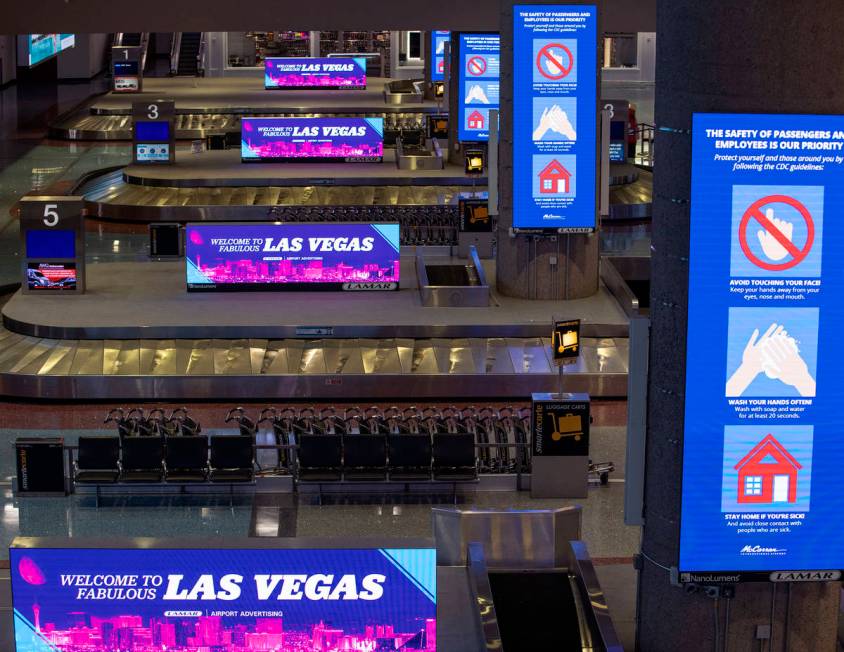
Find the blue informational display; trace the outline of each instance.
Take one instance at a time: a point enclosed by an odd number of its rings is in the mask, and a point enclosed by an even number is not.
[[[721,581],[813,579],[837,579],[844,564],[844,515],[836,483],[844,459],[844,441],[840,427],[844,388],[831,355],[837,355],[844,310],[844,221],[830,218],[844,201],[844,116],[695,114],[693,122],[691,221],[685,416],[679,568],[682,581]]]
[[[165,143],[136,143],[136,161],[139,163],[166,163],[170,161],[170,145]]]
[[[431,40],[431,55],[429,63],[428,61],[431,81],[443,81],[445,78],[445,46],[450,40],[451,32],[447,30],[433,30],[430,32]]]
[[[75,240],[75,232],[71,230],[60,229],[56,230],[48,229],[38,229],[36,230],[27,230],[25,236],[27,258],[53,259],[76,258]]]
[[[458,139],[463,142],[472,142],[487,141],[489,137],[490,110],[499,108],[500,46],[500,37],[496,34],[473,34],[461,33],[459,39],[459,84]]]
[[[576,232],[594,230],[596,224],[597,80],[597,8],[593,5],[515,5],[514,10],[513,72],[513,228],[519,230],[550,229]]]
[[[271,549],[106,549],[12,548],[10,555],[16,649],[20,652],[143,652],[170,650],[182,652],[249,652],[261,650],[356,650],[401,649],[434,652],[436,648],[436,550],[427,548]]]
[[[151,142],[158,141],[164,141],[166,142],[170,140],[170,122],[165,120],[153,121],[136,120],[134,123],[135,131],[135,139],[138,141],[147,141]]]
[[[51,34],[31,34],[25,35],[28,66],[32,67],[54,56],[67,49],[75,46],[75,35],[70,33]]]

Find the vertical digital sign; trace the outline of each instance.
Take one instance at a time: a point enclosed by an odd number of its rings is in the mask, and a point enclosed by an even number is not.
[[[428,63],[431,81],[443,81],[445,78],[445,46],[450,40],[451,32],[447,30],[433,30],[430,32],[431,44],[431,55]]]
[[[500,38],[498,34],[475,34],[461,33],[459,39],[459,72],[458,79],[460,96],[458,103],[458,139],[463,142],[473,142],[488,141],[490,126],[490,110],[499,109],[500,45]]]
[[[693,119],[691,216],[685,416],[679,568],[682,581],[721,581],[813,579],[836,580],[844,563],[844,540],[838,535],[844,524],[836,482],[844,459],[844,441],[839,428],[844,392],[835,362],[844,310],[840,298],[844,289],[844,223],[830,218],[844,200],[844,116],[696,114]]]
[[[573,232],[594,230],[596,222],[597,99],[597,9],[594,5],[514,5],[513,69],[513,226],[515,230],[559,230]]]

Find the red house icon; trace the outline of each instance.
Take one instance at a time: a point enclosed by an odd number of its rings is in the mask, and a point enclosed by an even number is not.
[[[485,120],[483,115],[479,111],[475,110],[469,116],[467,120],[467,125],[469,129],[473,129],[480,130],[484,129],[485,125]]]
[[[437,69],[440,73],[444,72],[444,59],[440,59],[437,65]]]
[[[540,192],[543,194],[566,194],[570,192],[571,178],[572,174],[556,159],[550,162],[539,174]]]
[[[738,470],[738,504],[756,503],[795,503],[797,499],[797,475],[802,466],[772,435],[768,435],[733,467]]]

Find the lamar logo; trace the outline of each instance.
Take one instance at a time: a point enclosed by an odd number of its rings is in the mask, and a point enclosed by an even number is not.
[[[838,581],[841,577],[841,571],[775,571],[770,574],[769,579],[773,582],[803,582],[826,581]]]
[[[785,555],[788,549],[781,549],[768,547],[764,547],[756,545],[754,546],[746,545],[741,549],[740,554],[745,555]]]
[[[351,282],[343,284],[342,289],[345,291],[377,291],[394,290],[398,289],[398,284],[394,282]]]

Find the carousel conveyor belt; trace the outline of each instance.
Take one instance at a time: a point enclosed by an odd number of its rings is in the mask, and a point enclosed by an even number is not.
[[[385,185],[357,186],[233,186],[216,188],[153,186],[143,186],[125,182],[122,170],[111,170],[100,175],[90,177],[78,186],[74,193],[84,196],[91,215],[108,219],[144,222],[161,221],[232,220],[231,208],[240,207],[237,219],[266,219],[268,210],[274,207],[295,206],[431,206],[456,205],[459,194],[467,190],[466,186]],[[610,220],[642,220],[651,218],[652,173],[640,170],[638,179],[633,183],[610,188]]]
[[[0,327],[0,392],[8,396],[59,399],[143,399],[176,398],[195,399],[372,398],[502,398],[525,397],[536,391],[558,391],[559,373],[552,363],[549,338],[360,339],[242,339],[70,340],[30,337]],[[565,391],[587,392],[594,397],[624,397],[627,392],[628,344],[627,338],[584,338],[580,361],[565,370]]]

